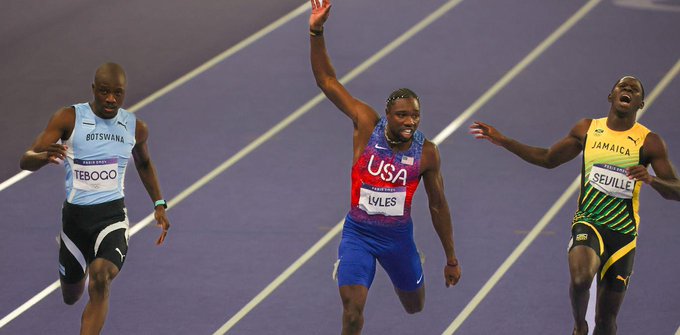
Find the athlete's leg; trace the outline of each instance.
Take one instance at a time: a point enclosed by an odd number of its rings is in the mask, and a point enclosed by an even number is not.
[[[119,271],[118,267],[109,260],[101,258],[96,258],[89,266],[90,281],[88,286],[89,300],[82,315],[80,335],[91,334],[99,334],[103,326],[108,310],[108,304],[110,285],[112,281],[117,275]]]
[[[60,248],[59,252],[60,284],[63,300],[68,305],[73,305],[80,299],[84,291],[85,284],[87,277],[85,272],[86,268],[85,259],[81,252],[69,238],[62,233],[59,238]],[[69,246],[67,248],[67,242]]]
[[[589,297],[589,290],[594,277],[597,273],[600,266],[600,259],[595,250],[585,245],[576,245],[569,251],[568,258],[569,268],[571,277],[569,291],[575,324],[573,334],[578,335],[587,334],[588,330],[588,326],[585,319]]]
[[[64,302],[68,305],[73,305],[79,300],[83,293],[86,280],[86,276],[77,283],[67,283],[62,279],[60,279],[60,284],[62,295]]]
[[[404,291],[399,289],[395,287],[395,290],[405,310],[409,314],[414,314],[419,312],[423,310],[425,301],[425,288],[424,284],[414,291]]]
[[[625,290],[613,289],[611,284],[606,281],[601,281],[601,283],[598,287],[597,298],[596,313],[595,317],[596,323],[593,334],[596,335],[611,335],[616,334],[617,328],[616,319],[625,295]]]
[[[342,331],[342,335],[360,334],[364,323],[363,312],[368,293],[368,287],[361,285],[346,285],[338,287],[343,306],[343,315],[342,319],[343,323]]]

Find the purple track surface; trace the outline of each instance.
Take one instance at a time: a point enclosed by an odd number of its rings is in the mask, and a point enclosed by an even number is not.
[[[105,334],[212,334],[342,219],[347,211],[351,157],[351,122],[325,100],[168,211],[173,226],[164,247],[152,245],[159,231],[152,225],[131,238],[129,258],[113,286]],[[58,107],[90,99],[91,75],[98,64],[111,59],[125,65],[129,79],[128,107],[301,5],[305,1],[148,1],[110,4],[72,0],[49,2],[7,0],[0,15],[1,78],[0,105],[5,116],[0,129],[4,144],[0,183],[18,173],[19,158]],[[413,212],[417,244],[426,256],[427,304],[422,314],[405,315],[385,273],[379,269],[365,309],[365,334],[441,334],[450,324],[580,172],[578,159],[552,171],[533,167],[493,145],[472,139],[464,125],[440,144],[443,174],[455,227],[457,251],[464,273],[458,287],[445,289],[442,276],[443,252],[429,219],[424,190],[417,191]],[[306,12],[137,112],[151,129],[150,149],[167,199],[172,199],[319,93],[309,68]],[[622,0],[604,0],[488,101],[474,116],[524,142],[545,147],[562,137],[579,118],[606,116],[608,91],[618,78],[631,73],[643,81],[648,95],[679,58],[680,5],[652,0],[648,4],[671,4],[666,11],[625,7]],[[421,130],[432,139],[583,5],[585,0],[466,0],[347,84],[348,90],[380,111],[387,93],[398,87],[410,87],[421,95],[423,114]],[[458,329],[457,334],[567,334],[572,328],[565,249],[576,199],[574,195]],[[59,208],[64,195],[62,167],[47,167],[0,192],[3,219],[0,228],[0,319],[58,279],[56,237],[60,228]],[[674,334],[680,323],[680,299],[677,264],[680,205],[664,200],[648,186],[642,188],[640,236],[633,279],[619,318],[619,334]],[[330,277],[338,242],[337,236],[231,329],[232,334],[339,334],[341,310],[336,284]],[[445,0],[337,0],[324,34],[337,74],[341,77],[445,3]],[[0,329],[0,334],[76,334],[86,298],[74,306],[65,306],[56,291]],[[674,163],[680,155],[680,78],[674,78],[640,121],[665,139]],[[152,206],[135,172],[127,177],[126,200],[132,225],[149,214]]]

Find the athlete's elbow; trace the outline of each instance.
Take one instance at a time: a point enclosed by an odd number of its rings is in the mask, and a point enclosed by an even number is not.
[[[39,170],[39,166],[34,165],[36,164],[30,164],[29,160],[23,157],[22,158],[19,163],[19,166],[21,170],[33,171],[32,172]]]

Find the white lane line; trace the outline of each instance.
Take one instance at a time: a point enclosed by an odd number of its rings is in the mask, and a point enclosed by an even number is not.
[[[343,219],[337,224],[316,243],[294,262],[281,274],[276,278],[234,315],[222,326],[214,332],[214,335],[227,333],[237,323],[292,275],[313,256],[337,235],[342,229]],[[340,80],[344,84],[352,80],[407,41],[459,4],[463,0],[453,0],[446,3],[383,48],[351,71]],[[315,99],[319,98],[321,101],[325,98],[323,94],[319,94]]]
[[[675,333],[675,335],[680,335],[680,328],[679,326]]]
[[[559,211],[570,197],[579,189],[580,174],[574,180],[528,234],[513,251],[495,272],[467,305],[442,334],[450,335],[454,333],[500,280],[508,270],[523,253]],[[638,111],[637,118],[638,120],[650,107],[659,95],[663,92],[680,70],[680,60],[678,60],[674,66],[670,69],[645,100],[645,108]],[[596,295],[591,294],[591,297],[596,297]],[[591,328],[595,327],[593,322]]]
[[[310,4],[306,1],[304,4],[265,27],[259,31],[218,55],[197,68],[171,83],[128,109],[131,112],[135,112],[211,68],[217,64],[250,45],[274,30],[309,10]],[[169,201],[168,209],[181,201],[256,148],[299,116],[295,117],[290,116],[234,156],[174,198]],[[0,320],[0,329],[61,286],[59,281],[55,281],[46,288]],[[1,191],[31,174],[31,171],[22,171],[13,177],[0,184]],[[130,229],[131,237],[154,220],[152,213]],[[318,96],[315,105],[322,100]],[[270,137],[265,137],[268,133]]]
[[[26,177],[32,173],[31,171],[27,171],[25,170],[18,173],[14,176],[12,177],[0,184],[0,192],[5,189],[16,183]]]
[[[221,62],[254,43],[271,32],[300,15],[304,13],[311,7],[307,1],[287,14],[231,47],[179,78],[157,91],[145,98],[128,109],[130,112],[134,113],[194,78],[210,69]],[[23,179],[33,172],[28,171],[22,171],[0,184],[0,192]]]
[[[552,33],[526,56],[469,107],[456,119],[439,134],[439,135],[432,140],[436,142],[441,142],[458,128],[465,122],[529,65],[571,28],[593,8],[602,0],[592,0],[587,3]]]

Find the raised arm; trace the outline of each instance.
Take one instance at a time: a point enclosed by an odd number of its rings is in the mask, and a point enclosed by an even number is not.
[[[650,185],[661,195],[666,199],[680,201],[680,181],[674,168],[668,157],[667,147],[659,135],[650,132],[645,139],[642,150],[643,158],[643,163],[650,163],[656,175],[656,176],[650,175],[645,165],[638,165],[627,169],[629,178],[642,181]]]
[[[75,111],[71,106],[58,111],[53,115],[45,129],[38,136],[31,147],[22,156],[20,160],[20,168],[25,170],[36,171],[49,163],[58,164],[66,158],[67,149],[64,145],[55,143],[60,140],[66,140],[71,135],[75,122]]]
[[[148,134],[148,126],[138,118],[136,124],[136,129],[135,133],[136,143],[132,151],[136,168],[141,179],[153,203],[154,202],[163,199],[158,181],[155,167],[150,157],[147,144]],[[157,222],[157,226],[162,228],[161,234],[155,243],[159,245],[163,243],[168,231],[170,224],[165,211],[165,207],[159,205],[154,208],[154,216]]]
[[[330,0],[325,0],[322,5],[319,0],[310,0],[312,5],[312,12],[309,19],[310,29],[310,56],[312,69],[317,85],[331,102],[352,120],[356,128],[366,121],[369,124],[371,131],[376,121],[379,117],[377,113],[369,106],[352,96],[338,80],[326,49],[324,36],[323,35],[324,25],[330,14],[331,4]]]
[[[549,148],[532,147],[505,136],[493,127],[485,123],[477,121],[470,126],[470,133],[474,135],[477,139],[485,139],[508,150],[529,163],[546,168],[551,169],[569,161],[576,157],[583,149],[584,140],[592,119],[582,119],[573,127],[567,136],[559,140]]]
[[[421,159],[423,181],[428,199],[428,204],[434,228],[439,238],[443,248],[447,262],[444,269],[445,285],[448,287],[455,284],[459,281],[461,274],[461,270],[455,252],[451,215],[445,195],[444,190],[443,178],[440,172],[440,159],[437,147],[431,141],[426,141],[423,147],[422,160]]]

